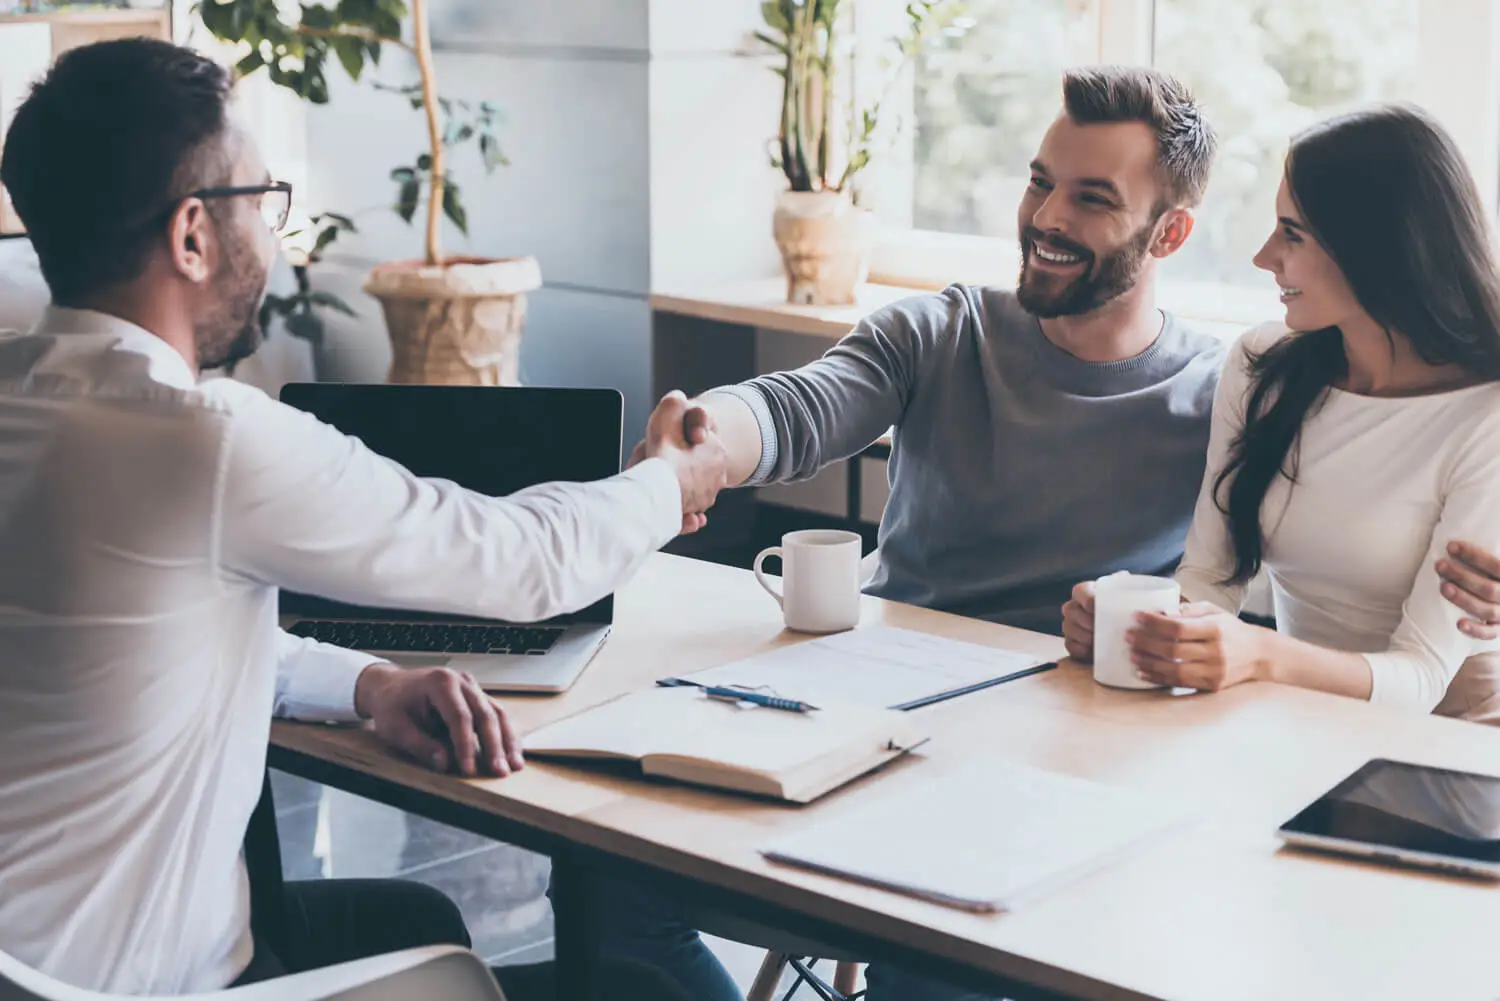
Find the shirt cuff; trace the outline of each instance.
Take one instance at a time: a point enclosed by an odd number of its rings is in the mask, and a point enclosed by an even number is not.
[[[651,458],[641,462],[622,473],[620,477],[639,485],[648,495],[651,514],[651,524],[657,540],[656,549],[665,544],[681,534],[683,518],[682,490],[676,473],[666,461],[659,458]]]
[[[328,722],[355,722],[361,719],[355,708],[355,691],[358,679],[366,668],[381,661],[378,656],[302,638],[292,657],[285,658],[275,711],[277,717]]]
[[[763,394],[752,386],[744,385],[730,385],[714,389],[702,395],[720,394],[732,396],[746,404],[754,415],[760,430],[761,444],[760,461],[752,474],[741,486],[752,487],[769,483],[779,457],[779,441],[770,407]]]
[[[1422,664],[1417,658],[1396,652],[1362,653],[1371,671],[1371,694],[1368,700],[1373,704],[1383,704],[1403,708],[1411,708],[1429,713],[1441,700],[1443,692],[1427,693],[1423,683]]]

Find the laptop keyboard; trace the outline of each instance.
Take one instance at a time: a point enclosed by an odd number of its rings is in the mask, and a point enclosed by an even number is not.
[[[541,655],[547,653],[566,630],[556,627],[501,626],[433,623],[403,623],[305,619],[297,622],[289,630],[292,634],[356,650],[410,652]]]

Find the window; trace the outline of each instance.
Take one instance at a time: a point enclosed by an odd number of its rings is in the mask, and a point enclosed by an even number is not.
[[[1274,202],[1289,136],[1321,118],[1376,101],[1415,99],[1418,87],[1418,0],[1341,0],[1337,5],[1293,0],[1155,0],[1154,64],[1190,86],[1220,136],[1220,152],[1194,235],[1170,264],[1173,278],[1259,285],[1265,281],[1249,261],[1272,229]]]
[[[914,75],[915,156],[913,218],[915,228],[1009,238],[1016,232],[1016,207],[1029,177],[1027,167],[1056,112],[1059,79],[1066,67],[1079,61],[1097,30],[1085,11],[1071,10],[1069,0],[979,0],[967,6],[966,33],[944,37],[917,62]]]
[[[874,265],[884,281],[910,275],[930,285],[939,273],[950,279],[997,281],[994,262],[1015,260],[1015,210],[1026,177],[1025,167],[1058,107],[1060,74],[1068,66],[1100,61],[1151,64],[1180,77],[1193,89],[1221,138],[1220,156],[1192,239],[1164,270],[1163,298],[1174,307],[1225,320],[1262,319],[1274,305],[1274,288],[1249,261],[1268,233],[1287,140],[1305,125],[1343,110],[1378,100],[1416,100],[1434,112],[1455,133],[1485,191],[1500,191],[1500,55],[1496,46],[1499,0],[999,0],[965,0],[964,13],[972,27],[961,36],[943,38],[912,70],[912,159],[909,175],[912,234],[896,234]],[[903,0],[862,0],[900,5]]]

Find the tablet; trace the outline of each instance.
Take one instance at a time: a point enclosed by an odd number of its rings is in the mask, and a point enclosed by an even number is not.
[[[1281,826],[1277,836],[1291,844],[1394,863],[1458,872],[1500,880],[1500,777],[1444,769],[1374,758]]]

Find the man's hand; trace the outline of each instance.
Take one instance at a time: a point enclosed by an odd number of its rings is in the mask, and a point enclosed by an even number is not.
[[[1500,590],[1500,557],[1471,543],[1453,542],[1447,546],[1448,558],[1437,561],[1436,570],[1444,582],[1441,586],[1443,597],[1469,615],[1459,623],[1459,629],[1471,637],[1488,640],[1500,637]]]
[[[1095,582],[1085,581],[1074,586],[1071,599],[1062,607],[1063,618],[1062,627],[1068,657],[1082,664],[1092,663],[1093,651]]]
[[[372,720],[375,734],[385,743],[438,771],[456,770],[460,775],[471,776],[484,772],[503,777],[524,767],[521,745],[502,708],[493,702],[471,676],[443,668],[401,668],[378,662],[363,670],[356,683],[355,708],[360,716]]]
[[[683,506],[682,532],[689,535],[706,525],[706,513],[726,484],[727,455],[716,435],[712,418],[704,408],[689,404],[684,394],[675,391],[665,396],[650,417],[645,438],[632,453],[631,466],[648,458],[661,458],[674,468],[682,490]]]

